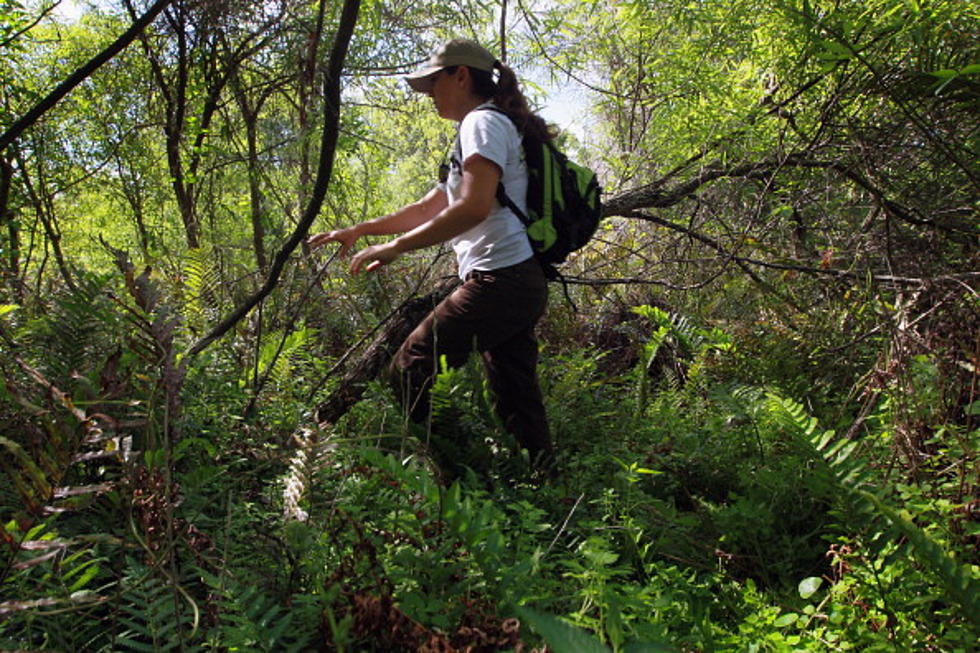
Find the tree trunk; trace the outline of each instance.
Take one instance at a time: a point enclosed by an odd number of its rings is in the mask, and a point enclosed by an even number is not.
[[[257,151],[257,136],[256,123],[257,115],[246,117],[247,123],[248,169],[250,200],[250,212],[253,231],[253,246],[257,267],[260,272],[265,273],[267,269],[267,262],[264,250],[264,220],[265,214],[263,197],[260,186],[259,163]]]
[[[43,158],[39,158],[37,173],[40,188],[35,188],[32,182],[24,160],[14,148],[27,196],[33,206],[34,210],[44,229],[47,238],[46,242],[50,246],[60,273],[66,286],[73,291],[77,289],[60,244],[62,236],[56,221],[51,196],[46,190],[47,186],[42,162]],[[36,150],[43,151],[43,147]]]
[[[136,172],[128,173],[121,157],[118,151],[115,156],[116,169],[122,192],[132,211],[135,222],[137,239],[139,243],[141,253],[144,261],[149,259],[149,235],[147,231],[144,216],[144,201],[140,178]]]
[[[15,216],[14,211],[9,208],[9,202],[14,168],[7,159],[0,155],[0,228],[5,228],[7,233],[7,268],[4,275],[9,278],[11,291],[18,302],[23,302],[23,285],[20,279],[20,247],[19,230]]]
[[[298,123],[300,139],[300,152],[298,193],[297,197],[299,206],[306,206],[307,198],[313,179],[312,174],[309,139],[310,129],[308,108],[313,96],[317,65],[317,53],[322,34],[325,15],[326,3],[321,2],[317,14],[316,21],[307,39],[305,51],[300,60],[300,68],[298,78]]]
[[[250,102],[247,91],[238,75],[232,75],[231,81],[246,130],[247,152],[247,169],[250,203],[250,214],[252,229],[252,240],[257,269],[265,275],[268,264],[264,249],[265,230],[264,225],[265,212],[263,195],[261,190],[260,165],[258,154],[258,119],[261,108],[267,95],[260,96],[253,106]]]

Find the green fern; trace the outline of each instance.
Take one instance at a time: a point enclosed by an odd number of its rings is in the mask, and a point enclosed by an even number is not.
[[[487,445],[487,439],[502,439],[510,446],[512,442],[499,426],[498,419],[492,408],[486,383],[482,374],[478,371],[475,357],[471,357],[467,364],[458,368],[448,368],[444,360],[440,362],[442,370],[435,378],[429,394],[432,429],[425,435],[431,456],[447,481],[464,476],[471,470],[481,473],[488,473],[492,462],[492,454]]]
[[[48,645],[62,650],[85,650],[88,642],[99,640],[89,629],[66,626],[72,619],[59,620],[50,615],[85,610],[108,601],[106,592],[115,582],[104,563],[106,550],[119,545],[114,537],[102,535],[91,508],[101,505],[97,497],[111,490],[119,469],[110,463],[120,461],[116,438],[106,437],[101,428],[107,419],[92,417],[85,403],[75,398],[96,396],[84,375],[93,369],[92,360],[103,361],[96,351],[113,337],[117,320],[107,304],[103,279],[81,275],[77,290],[56,296],[48,314],[19,328],[22,342],[46,349],[40,360],[57,362],[45,368],[26,362],[30,347],[19,348],[3,360],[4,390],[0,398],[0,411],[15,415],[15,426],[0,436],[0,465],[6,481],[0,494],[0,537],[0,596],[12,598],[0,607],[8,627],[31,649],[34,633],[43,632]],[[98,459],[103,463],[93,469],[85,462]],[[70,394],[62,389],[75,386]]]
[[[258,363],[260,369],[264,370],[263,376],[276,385],[288,382],[292,377],[294,362],[306,346],[313,342],[317,333],[315,329],[305,328],[300,328],[291,331],[287,334],[275,332],[269,334],[260,349]]]
[[[639,372],[637,386],[637,397],[635,414],[637,418],[641,417],[647,406],[649,397],[650,375],[650,370],[654,363],[658,354],[670,331],[669,327],[661,325],[654,330],[644,348],[644,359],[642,368]]]
[[[19,444],[5,437],[0,436],[0,445],[11,455],[0,457],[0,463],[23,502],[23,506],[28,513],[39,513],[44,503],[52,497],[53,489],[46,475],[24,450]]]
[[[67,388],[70,382],[82,382],[79,374],[95,368],[94,362],[102,360],[101,350],[108,349],[115,341],[120,319],[113,309],[107,294],[109,278],[90,275],[80,275],[76,283],[77,289],[53,295],[51,308],[42,316],[26,323],[16,336],[26,344],[35,347],[44,353],[45,369],[41,370],[51,379]]]
[[[15,641],[19,644],[13,648],[34,648],[30,643],[43,639],[52,650],[90,650],[83,644],[100,639],[97,634],[81,620],[66,620],[53,615],[84,610],[107,601],[106,591],[111,585],[105,558],[98,554],[99,545],[111,540],[109,536],[68,538],[53,529],[55,518],[50,517],[20,535],[15,521],[6,524],[3,531],[18,542],[17,556],[0,588],[0,604],[0,642],[10,645]],[[75,626],[65,626],[73,621]]]
[[[125,628],[115,639],[114,645],[120,650],[137,651],[169,651],[184,648],[184,632],[192,632],[191,612],[170,583],[165,583],[155,576],[152,571],[134,560],[130,559],[127,577],[123,584],[124,590],[118,606],[120,612],[118,623]]]
[[[211,646],[225,650],[241,650],[278,652],[305,651],[311,649],[320,611],[316,597],[301,594],[291,597],[291,604],[288,610],[253,583],[241,581],[227,573],[217,576],[207,571],[198,569],[199,574],[217,598],[217,625],[208,634],[208,641]]]
[[[868,503],[910,542],[917,559],[934,570],[942,582],[947,592],[960,606],[963,613],[976,628],[980,629],[980,583],[971,573],[969,567],[960,564],[924,531],[873,493],[861,490],[854,490],[856,497]]]
[[[101,448],[104,444],[97,421],[91,419],[60,390],[49,382],[36,370],[15,356],[15,360],[25,374],[44,390],[40,401],[50,406],[46,411],[34,405],[33,388],[17,388],[12,381],[7,384],[7,394],[23,406],[30,406],[35,418],[26,424],[34,433],[30,452],[12,437],[0,436],[0,448],[4,453],[0,458],[0,464],[14,493],[7,492],[3,496],[18,498],[16,503],[6,502],[0,506],[0,515],[5,521],[12,518],[4,533],[8,546],[2,548],[7,554],[0,557],[0,587],[4,584],[12,569],[25,564],[25,546],[33,540],[29,534],[36,523],[48,523],[62,513],[81,507],[93,496],[110,489],[111,485],[104,482],[69,486],[77,461],[95,455],[102,456]]]
[[[961,612],[975,627],[980,628],[980,584],[968,566],[959,563],[923,530],[892,507],[877,493],[871,491],[870,474],[861,460],[854,455],[860,442],[845,439],[835,440],[833,431],[820,432],[817,420],[806,412],[801,404],[773,393],[768,393],[768,406],[771,414],[806,445],[812,448],[815,458],[824,462],[823,478],[836,486],[851,508],[851,512],[877,526],[872,542],[872,550],[881,550],[887,542],[894,542],[897,534],[903,538],[892,555],[903,555],[907,548],[922,565],[932,570],[941,581],[949,596],[959,607]]]
[[[204,247],[189,250],[185,253],[182,267],[183,277],[183,290],[185,298],[185,317],[188,323],[198,327],[202,327],[209,322],[214,315],[218,307],[214,294],[220,283],[221,279],[220,271],[215,264],[214,252],[209,248]]]
[[[670,393],[678,393],[675,398],[679,403],[704,394],[707,390],[708,379],[705,373],[706,365],[712,352],[729,350],[732,346],[730,337],[718,328],[706,329],[696,326],[687,316],[672,314],[655,306],[643,305],[632,308],[633,312],[644,317],[654,324],[654,329],[646,345],[642,362],[643,368],[639,370],[637,410],[637,416],[646,408],[649,394],[650,372],[658,362],[663,363],[662,351],[667,353],[666,360],[673,362],[669,365],[663,365],[660,371],[666,391]],[[689,360],[685,366],[677,363],[682,356]]]

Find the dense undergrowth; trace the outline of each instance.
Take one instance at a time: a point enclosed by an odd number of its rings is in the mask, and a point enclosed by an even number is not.
[[[975,403],[951,413],[941,359],[924,354],[874,367],[881,377],[868,401],[833,400],[833,376],[761,356],[767,347],[806,359],[800,344],[771,332],[740,336],[649,306],[636,307],[614,328],[616,341],[579,334],[608,346],[574,347],[546,341],[541,375],[562,463],[559,479],[538,480],[496,423],[476,364],[440,376],[433,407],[450,415],[457,432],[443,434],[458,479],[446,488],[428,453],[439,449],[425,430],[405,423],[384,388],[376,386],[337,424],[316,428],[307,392],[327,364],[312,353],[318,340],[300,329],[260,359],[271,378],[250,416],[243,413],[252,389],[232,347],[216,349],[183,371],[175,342],[178,320],[148,280],[110,294],[114,277],[92,278],[44,306],[5,309],[3,404],[5,473],[15,482],[3,488],[2,648],[42,650],[470,650],[639,651],[970,650],[977,635],[976,450]],[[581,328],[581,320],[558,305],[544,330],[552,335]],[[805,408],[786,388],[831,384]]]

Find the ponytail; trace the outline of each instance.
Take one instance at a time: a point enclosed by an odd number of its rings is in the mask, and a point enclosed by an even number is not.
[[[491,100],[511,119],[522,133],[542,141],[550,141],[556,137],[555,130],[546,123],[543,118],[532,112],[525,97],[519,87],[514,71],[498,60],[494,62],[493,67],[498,73],[497,82],[493,81],[491,73],[470,67],[474,93],[481,97]]]

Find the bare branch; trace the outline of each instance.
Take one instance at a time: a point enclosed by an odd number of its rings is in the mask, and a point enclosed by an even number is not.
[[[21,133],[36,122],[79,84],[90,76],[103,65],[128,46],[156,17],[173,0],[159,0],[137,20],[124,34],[62,82],[0,136],[0,153],[4,150],[21,135]]]
[[[973,236],[976,232],[966,232],[943,225],[931,220],[915,216],[911,210],[886,197],[885,192],[876,186],[852,167],[841,161],[828,161],[813,159],[807,152],[798,152],[775,158],[728,167],[723,167],[715,163],[706,166],[691,178],[673,186],[667,186],[671,174],[639,188],[624,192],[604,202],[603,216],[640,217],[634,213],[640,209],[669,208],[689,197],[708,183],[723,178],[751,178],[775,172],[782,168],[813,168],[833,170],[869,193],[883,210],[896,219],[912,224],[934,228],[949,233],[966,233]]]

